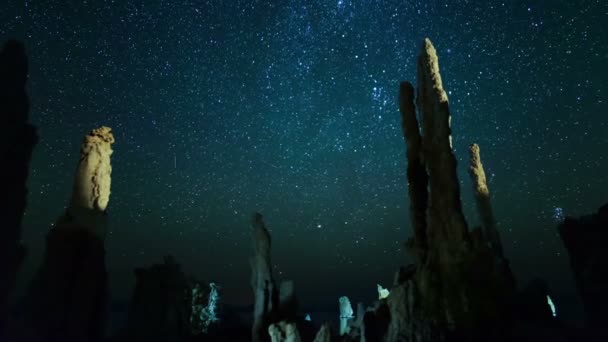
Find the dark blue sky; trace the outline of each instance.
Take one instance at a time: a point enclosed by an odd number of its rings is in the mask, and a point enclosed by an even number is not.
[[[250,299],[248,258],[251,252],[249,218],[254,211],[262,211],[272,234],[277,278],[294,279],[303,303],[332,302],[345,293],[355,301],[374,297],[376,283],[390,284],[394,270],[409,261],[400,247],[410,234],[404,145],[396,99],[400,80],[415,81],[415,63],[422,39],[429,36],[438,50],[444,85],[448,91],[453,117],[454,145],[459,162],[464,206],[470,226],[477,225],[465,162],[468,143],[479,143],[507,256],[522,281],[536,274],[549,280],[552,288],[563,296],[574,295],[569,264],[555,228],[558,216],[589,213],[608,200],[608,42],[608,2],[603,0],[487,1],[87,1],[69,8],[64,1],[11,0],[0,5],[0,39],[15,37],[25,42],[30,58],[31,121],[39,128],[41,140],[34,153],[24,234],[31,253],[21,281],[25,282],[39,261],[46,232],[68,202],[81,137],[95,126],[111,125],[116,136],[107,256],[114,298],[127,298],[132,288],[132,268],[162,261],[163,254],[174,254],[188,273],[223,284],[226,301],[243,303]]]

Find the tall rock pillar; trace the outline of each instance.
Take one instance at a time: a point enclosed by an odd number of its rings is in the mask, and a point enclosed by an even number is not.
[[[2,130],[0,137],[0,177],[2,181],[2,190],[0,194],[0,215],[2,222],[0,229],[0,282],[0,340],[6,319],[8,299],[13,289],[19,268],[25,256],[25,247],[21,242],[22,220],[26,205],[27,195],[27,189],[26,185],[33,148],[37,144],[38,138],[35,127],[29,123],[29,100],[25,88],[28,72],[28,62],[24,46],[20,42],[12,40],[4,44],[0,52],[0,119]]]
[[[64,214],[59,218],[47,236],[46,249],[42,265],[32,282],[28,299],[28,317],[36,335],[44,341],[100,341],[104,338],[107,291],[107,279],[104,242],[107,226],[107,215],[106,211],[109,199],[111,180],[111,169],[110,158],[114,141],[110,127],[101,127],[92,131],[86,136],[82,145],[70,203]]]
[[[386,341],[404,338],[418,342],[427,341],[474,340],[480,332],[486,339],[488,331],[499,332],[508,313],[507,302],[514,290],[508,265],[494,261],[503,256],[489,203],[488,194],[477,152],[474,167],[476,197],[482,201],[486,234],[479,234],[478,230],[469,231],[462,209],[456,159],[452,149],[451,116],[447,94],[443,87],[436,50],[429,39],[424,39],[417,63],[417,97],[414,101],[414,87],[408,82],[401,83],[399,102],[406,145],[408,166],[407,173],[410,202],[410,215],[413,228],[413,236],[407,244],[414,257],[414,271],[399,276],[396,286],[386,301],[391,314],[391,321],[384,336]]]
[[[271,262],[271,237],[263,221],[263,216],[259,213],[255,213],[252,221],[254,250],[254,254],[251,260],[252,275],[251,284],[254,294],[254,307],[252,333],[252,342],[269,341],[268,328],[272,322],[272,318],[277,312],[279,301],[279,292],[274,280],[272,273]]]
[[[472,180],[473,192],[479,217],[481,221],[481,226],[483,238],[488,241],[499,258],[503,258],[503,250],[496,224],[490,199],[490,192],[487,185],[485,173],[481,160],[479,144],[470,144],[469,149],[470,162],[469,165],[469,173]]]

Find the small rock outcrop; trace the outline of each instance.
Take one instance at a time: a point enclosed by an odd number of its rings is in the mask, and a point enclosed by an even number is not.
[[[202,284],[191,278],[189,291],[190,305],[189,304],[190,317],[189,321],[192,334],[195,335],[207,334],[210,330],[210,328],[220,321],[219,316],[219,302],[220,298],[219,291],[219,287],[216,283],[212,282],[210,284],[207,291],[202,285]]]
[[[114,139],[110,128],[102,127],[92,131],[85,138],[81,146],[79,161],[70,202],[65,212],[47,234],[46,249],[41,267],[32,281],[27,300],[28,323],[39,338],[46,341],[99,341],[103,339],[105,331],[107,290],[107,278],[104,239],[107,228],[107,215],[106,211],[109,199],[111,180],[111,167],[110,158]]]
[[[350,301],[348,297],[343,296],[339,298],[339,320],[340,324],[339,329],[339,335],[342,336],[349,334],[350,330],[350,322],[355,318],[353,309]]]
[[[29,99],[25,88],[28,74],[28,61],[23,44],[13,39],[4,44],[0,52],[0,120],[3,131],[0,140],[0,178],[3,182],[1,194],[0,213],[2,220],[0,231],[0,284],[0,340],[6,323],[8,299],[13,290],[18,271],[25,257],[26,250],[21,241],[22,222],[27,200],[27,180],[32,152],[38,141],[38,136],[35,127],[29,123]]]
[[[156,264],[146,268],[138,268],[134,270],[136,283],[130,303],[126,325],[115,338],[116,341],[144,341],[148,342],[187,341],[192,339],[215,340],[216,330],[219,320],[219,286],[212,282],[207,286],[194,278],[186,275],[172,256],[165,256],[163,264]]]
[[[321,326],[314,339],[313,342],[330,342],[331,340],[331,330],[329,324],[326,323]]]
[[[479,144],[471,144],[469,147],[469,154],[470,158],[469,167],[469,173],[472,180],[473,192],[479,217],[481,222],[481,230],[483,239],[489,242],[494,252],[498,258],[503,258],[503,250],[496,224],[490,199],[490,192],[486,180],[485,171],[481,161]]]
[[[567,217],[559,227],[559,233],[569,255],[571,267],[573,271],[576,284],[584,306],[587,325],[594,335],[608,340],[608,333],[605,328],[608,324],[608,258],[606,254],[606,246],[608,246],[608,204],[604,204],[595,214],[576,218]]]
[[[268,329],[269,334],[272,342],[300,342],[301,340],[296,324],[284,321],[270,325]]]
[[[126,341],[180,341],[191,336],[190,312],[191,294],[190,285],[186,276],[172,257],[166,256],[163,264],[154,265],[148,268],[135,268],[136,283],[129,309],[126,327],[121,340]]]

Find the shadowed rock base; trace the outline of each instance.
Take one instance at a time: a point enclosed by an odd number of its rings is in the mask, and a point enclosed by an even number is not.
[[[70,204],[63,215],[59,218],[47,236],[46,249],[41,267],[32,281],[27,300],[27,322],[36,338],[41,341],[100,341],[104,338],[106,318],[107,284],[104,239],[107,228],[107,215],[106,211],[110,192],[110,176],[111,172],[110,157],[112,153],[111,144],[115,142],[110,128],[103,127],[90,132],[83,141]]]
[[[252,221],[254,250],[254,254],[251,260],[252,275],[251,284],[254,295],[254,306],[252,332],[252,342],[268,341],[268,326],[275,321],[279,302],[279,292],[276,286],[272,273],[271,259],[270,255],[271,251],[271,237],[265,225],[261,214],[255,213]]]
[[[583,302],[587,324],[591,333],[599,341],[608,341],[608,258],[606,254],[606,249],[608,245],[608,203],[600,208],[596,214],[581,217],[577,219],[568,217],[564,221],[559,227],[559,232],[570,257],[570,261],[577,287]]]
[[[103,241],[85,229],[81,229],[57,227],[51,230],[47,236],[46,251],[42,267],[32,282],[31,292],[28,301],[28,323],[32,325],[37,341],[101,341],[105,334],[107,289],[107,274],[105,268],[105,251]]]
[[[28,62],[23,44],[13,39],[4,44],[0,52],[0,126],[2,130],[0,137],[0,178],[2,182],[2,191],[0,191],[0,216],[2,220],[0,231],[0,341],[9,325],[7,324],[8,300],[14,288],[17,275],[26,254],[26,247],[21,243],[22,225],[22,220],[27,200],[27,182],[30,161],[33,149],[39,140],[35,127],[28,123],[29,119],[29,99],[25,89],[28,72]]]

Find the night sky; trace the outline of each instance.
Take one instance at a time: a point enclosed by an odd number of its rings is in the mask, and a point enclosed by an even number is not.
[[[273,236],[273,258],[277,279],[294,279],[301,302],[307,306],[336,305],[340,294],[368,302],[376,296],[376,282],[389,286],[398,267],[411,261],[401,247],[411,233],[408,208],[405,149],[397,103],[398,84],[403,80],[415,81],[415,63],[423,37],[430,37],[438,51],[444,84],[450,98],[454,137],[465,213],[471,227],[477,224],[466,166],[468,144],[479,143],[506,253],[522,285],[534,275],[548,279],[551,290],[565,302],[576,296],[568,261],[555,227],[562,216],[589,214],[608,201],[608,2],[604,0],[468,1],[347,1],[73,1],[75,8],[62,1],[10,0],[0,5],[0,41],[13,37],[24,41],[30,58],[29,91],[32,123],[38,127],[41,140],[35,150],[29,180],[30,196],[24,224],[24,239],[31,250],[20,280],[25,285],[43,254],[45,234],[68,203],[81,139],[91,129],[105,124],[113,128],[115,137],[107,258],[114,300],[127,300],[134,282],[132,268],[162,262],[162,255],[173,254],[187,272],[220,283],[226,303],[245,304],[253,300],[249,286],[250,216],[260,210]]]

